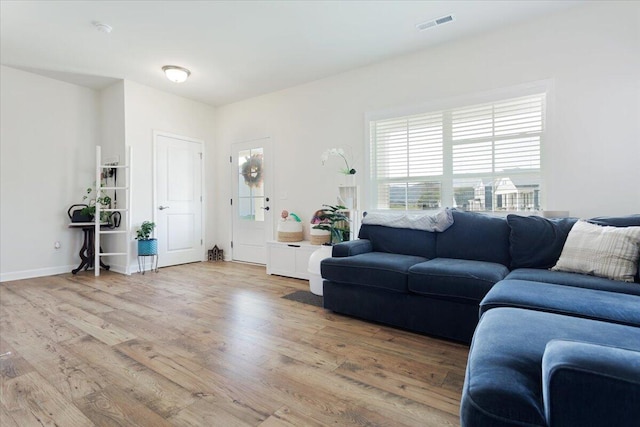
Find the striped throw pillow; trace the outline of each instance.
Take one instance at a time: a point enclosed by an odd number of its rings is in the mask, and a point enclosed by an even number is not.
[[[640,227],[623,227],[601,226],[590,223],[580,219],[573,227],[569,233],[558,261],[552,270],[587,274],[627,282],[633,282],[635,274],[638,270],[638,263],[640,256]]]

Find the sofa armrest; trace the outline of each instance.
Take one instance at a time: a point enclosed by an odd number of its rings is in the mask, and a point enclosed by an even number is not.
[[[552,340],[547,344],[542,361],[542,386],[545,415],[548,425],[556,427],[588,425],[593,426],[637,426],[640,419],[640,352],[621,348],[564,340]]]
[[[371,252],[372,250],[372,245],[369,239],[359,239],[358,240],[348,241],[339,243],[333,246],[332,253],[332,257],[345,257]]]

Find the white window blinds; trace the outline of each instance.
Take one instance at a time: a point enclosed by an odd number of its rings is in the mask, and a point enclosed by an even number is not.
[[[374,205],[377,209],[421,210],[449,206],[479,211],[514,211],[539,209],[540,191],[540,148],[544,125],[545,94],[538,94],[491,103],[374,121],[370,122],[371,150],[370,154]]]

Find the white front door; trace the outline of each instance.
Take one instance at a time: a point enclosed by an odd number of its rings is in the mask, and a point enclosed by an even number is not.
[[[234,260],[262,264],[266,264],[266,241],[273,239],[273,224],[271,206],[272,189],[271,184],[272,173],[271,142],[268,137],[256,140],[233,144],[232,164],[234,191],[232,201],[233,221],[233,248],[232,252]]]
[[[156,234],[158,241],[158,266],[167,266],[204,260],[203,231],[202,221],[203,217],[202,181],[203,173],[203,142],[188,138],[155,131],[154,136],[155,160],[155,207],[154,219],[157,225]]]

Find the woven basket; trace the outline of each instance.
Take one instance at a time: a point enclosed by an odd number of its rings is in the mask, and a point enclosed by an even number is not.
[[[325,243],[329,243],[331,235],[329,231],[316,229],[311,229],[310,232],[310,243],[313,245],[321,245]]]
[[[301,222],[290,220],[285,221],[281,221],[278,223],[277,236],[277,241],[282,242],[299,242],[303,240],[303,227]]]
[[[277,236],[277,241],[282,242],[299,242],[303,240],[303,231],[293,232],[278,231]]]

